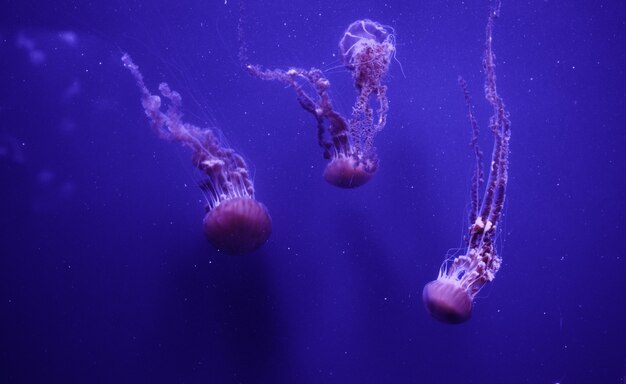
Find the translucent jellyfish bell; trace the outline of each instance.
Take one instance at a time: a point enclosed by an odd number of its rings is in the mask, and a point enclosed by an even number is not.
[[[355,21],[348,27],[339,43],[340,54],[345,65],[349,68],[353,67],[355,63],[355,59],[356,55],[364,50],[383,44],[391,44],[393,47],[393,30],[377,22],[367,19]]]

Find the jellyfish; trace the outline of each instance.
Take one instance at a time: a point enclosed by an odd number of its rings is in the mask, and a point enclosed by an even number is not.
[[[476,165],[470,193],[471,203],[466,251],[462,255],[446,260],[441,267],[437,279],[426,284],[423,290],[423,302],[428,313],[436,319],[446,323],[462,323],[471,317],[473,300],[482,287],[494,279],[501,265],[501,258],[498,254],[494,244],[498,222],[502,213],[508,176],[508,165],[510,130],[510,122],[503,102],[496,89],[495,57],[492,48],[492,33],[495,20],[499,15],[499,3],[490,12],[486,29],[486,38],[483,65],[485,73],[484,89],[486,98],[493,110],[489,125],[494,137],[494,144],[489,175],[480,206],[479,205],[479,194],[483,180],[482,163],[483,154],[478,145],[479,128],[473,113],[473,109],[466,83],[461,77],[459,82],[465,98],[472,134],[470,145],[474,153]]]
[[[323,157],[330,161],[324,170],[323,178],[331,184],[341,188],[355,188],[368,182],[378,168],[378,159],[373,142],[375,135],[383,129],[386,124],[389,103],[386,94],[387,88],[382,82],[389,68],[390,62],[395,50],[395,38],[392,28],[367,19],[355,21],[348,27],[339,43],[340,54],[344,65],[352,74],[357,95],[350,118],[344,117],[335,110],[328,92],[330,83],[321,70],[314,68],[308,70],[300,68],[278,69],[269,70],[249,63],[243,37],[242,18],[240,22],[240,60],[245,69],[253,76],[259,79],[281,81],[294,89],[301,107],[314,116],[316,123],[318,143],[323,148]]]
[[[271,218],[265,205],[254,199],[254,187],[244,159],[232,149],[222,146],[213,132],[207,128],[202,129],[182,120],[181,105],[182,99],[180,94],[173,90],[165,83],[160,84],[159,89],[161,96],[151,94],[145,84],[141,73],[128,54],[124,54],[122,58],[123,64],[133,75],[142,94],[142,104],[146,114],[150,120],[152,127],[160,138],[174,142],[178,142],[191,149],[193,164],[207,177],[200,184],[200,188],[204,191],[207,199],[206,212],[203,222],[203,230],[209,242],[218,249],[229,254],[242,254],[254,251],[266,242],[271,232]],[[161,111],[162,96],[168,105],[165,112]]]

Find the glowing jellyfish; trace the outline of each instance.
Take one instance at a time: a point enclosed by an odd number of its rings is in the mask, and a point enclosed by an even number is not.
[[[388,108],[387,89],[382,81],[388,70],[391,59],[395,51],[395,38],[391,28],[366,19],[353,22],[345,32],[339,44],[340,53],[344,64],[352,73],[355,87],[358,93],[350,119],[347,119],[334,110],[328,91],[330,83],[319,69],[313,68],[309,70],[298,68],[266,70],[257,65],[249,65],[240,22],[240,38],[242,46],[240,53],[240,60],[249,73],[262,80],[276,80],[286,83],[294,89],[302,108],[314,116],[317,123],[318,142],[324,151],[324,158],[331,160],[325,169],[323,176],[329,183],[342,188],[353,188],[365,184],[378,169],[378,160],[373,142],[375,135],[383,129],[386,123]]]
[[[181,96],[165,83],[160,83],[159,90],[168,104],[166,112],[161,111],[162,100],[160,96],[151,94],[145,85],[142,74],[126,53],[121,60],[135,78],[142,93],[142,104],[146,113],[159,137],[170,141],[179,142],[193,150],[192,158],[194,165],[208,177],[200,184],[207,197],[206,213],[203,223],[204,232],[209,242],[217,248],[229,254],[240,254],[254,251],[266,242],[271,232],[271,219],[265,206],[254,199],[254,188],[244,159],[232,149],[221,146],[213,132],[207,128],[203,129],[182,121],[181,104]]]
[[[492,33],[494,22],[499,14],[499,3],[495,8],[491,10],[486,28],[485,52],[483,62],[485,74],[485,97],[494,110],[489,125],[494,137],[494,145],[489,176],[480,208],[478,197],[483,178],[482,167],[482,153],[477,144],[479,129],[473,114],[473,109],[465,81],[459,77],[459,83],[463,89],[468,111],[468,115],[472,128],[472,139],[470,143],[476,158],[476,169],[472,181],[470,222],[469,235],[467,239],[468,246],[465,254],[444,262],[439,272],[437,279],[428,283],[423,289],[423,301],[427,310],[434,318],[447,323],[462,323],[471,317],[473,299],[483,286],[494,279],[502,261],[495,248],[496,228],[502,212],[508,175],[508,163],[510,132],[510,122],[502,100],[496,91],[495,57],[492,48]]]

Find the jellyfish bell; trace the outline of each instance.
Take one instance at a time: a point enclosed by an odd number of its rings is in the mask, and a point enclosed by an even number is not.
[[[228,254],[235,255],[248,253],[257,249],[265,243],[271,234],[271,218],[265,205],[251,198],[245,197],[237,197],[221,203],[206,213],[203,222],[203,230],[209,242],[218,249]]]
[[[338,156],[331,160],[324,170],[323,176],[326,181],[331,184],[338,187],[347,189],[359,187],[368,182],[372,177],[374,173],[364,162],[359,161],[352,157],[342,156]]]
[[[350,69],[354,68],[356,59],[356,55],[369,47],[372,48],[384,44],[389,44],[393,52],[393,41],[394,37],[392,27],[387,27],[377,22],[367,19],[363,19],[356,21],[349,25],[339,43],[340,55],[344,64]]]
[[[470,295],[460,286],[452,281],[440,280],[435,280],[430,282],[424,287],[422,298],[427,311],[431,316],[440,321],[451,324],[458,324],[466,321],[471,317],[472,307],[472,301]]]

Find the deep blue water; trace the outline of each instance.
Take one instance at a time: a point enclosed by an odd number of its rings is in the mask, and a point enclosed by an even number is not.
[[[421,287],[435,277],[448,250],[461,247],[466,229],[473,158],[467,144],[471,134],[456,76],[465,76],[475,101],[483,150],[489,154],[492,139],[486,128],[491,111],[482,96],[481,62],[488,1],[314,1],[294,0],[247,4],[247,27],[250,60],[269,68],[320,67],[332,82],[334,104],[348,114],[354,99],[350,75],[340,64],[336,45],[349,22],[368,17],[395,28],[398,54],[386,79],[390,106],[388,126],[375,139],[381,166],[371,182],[355,190],[339,190],[320,177],[326,163],[316,142],[314,120],[299,107],[292,90],[279,83],[264,82],[247,75],[237,63],[237,2],[219,1],[73,3],[8,1],[0,9],[0,383],[621,383],[626,381],[626,252],[622,249],[626,232],[626,50],[626,3],[619,1],[505,1],[494,31],[498,86],[512,120],[509,186],[497,244],[504,263],[494,282],[479,293],[471,321],[452,327],[429,318],[421,303]],[[227,143],[245,156],[253,171],[257,199],[268,205],[274,230],[268,243],[253,254],[233,258],[216,251],[202,236],[203,199],[187,149],[155,137],[142,110],[136,85],[119,59],[124,51],[132,55],[153,91],[164,80],[182,94],[187,121],[219,130]]]

